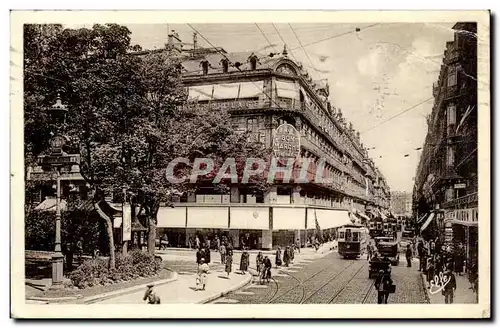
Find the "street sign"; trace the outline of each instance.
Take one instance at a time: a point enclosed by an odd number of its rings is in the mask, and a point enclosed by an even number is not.
[[[459,184],[455,184],[454,187],[456,189],[462,189],[466,188],[466,184],[464,183],[457,183]]]
[[[294,126],[290,124],[286,123],[279,126],[276,130],[273,140],[273,150],[276,157],[281,158],[296,158],[300,153],[300,134]]]
[[[40,165],[74,165],[79,164],[79,156],[77,155],[50,155],[46,156],[40,156],[38,160]]]

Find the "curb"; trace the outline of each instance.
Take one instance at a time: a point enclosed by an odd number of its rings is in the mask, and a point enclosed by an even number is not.
[[[200,301],[194,303],[197,304],[205,304],[212,301],[222,297],[249,284],[252,281],[253,277],[250,273],[246,273],[247,278],[244,281],[237,285],[232,287],[227,290],[223,292],[220,292],[215,295],[206,298]]]
[[[178,279],[178,273],[173,271],[173,276],[172,278],[160,280],[123,289],[111,292],[96,295],[85,298],[81,295],[66,297],[53,298],[33,297],[29,297],[25,300],[36,301],[52,302],[63,301],[67,301],[82,300],[84,304],[89,304],[94,303],[98,301],[103,300],[122,295],[134,292],[138,290],[146,288],[150,284],[152,283],[156,286],[166,284],[174,281]]]
[[[420,273],[420,276],[422,280],[422,285],[424,289],[424,294],[426,302],[426,303],[431,304],[429,293],[429,290],[427,288],[427,284],[425,280],[424,274],[422,273]]]
[[[96,302],[123,295],[135,292],[142,289],[146,288],[149,284],[154,284],[155,287],[176,281],[178,278],[178,273],[173,270],[173,277],[168,279],[161,280],[140,285],[135,286],[120,290],[112,292],[101,294],[83,299],[83,303],[87,304],[91,304]]]

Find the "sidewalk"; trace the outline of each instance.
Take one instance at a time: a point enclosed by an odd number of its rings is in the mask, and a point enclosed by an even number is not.
[[[252,277],[249,273],[241,274],[238,269],[239,265],[233,264],[233,271],[228,279],[226,273],[220,270],[210,272],[207,279],[206,289],[203,291],[196,289],[196,274],[180,275],[177,280],[168,284],[163,285],[153,288],[161,300],[161,304],[184,303],[206,303],[218,298],[230,292],[240,288],[251,282]],[[143,298],[145,290],[136,292],[95,302],[101,304],[133,304],[144,303]]]
[[[461,276],[455,274],[456,283],[457,287],[454,296],[454,304],[477,304],[476,297],[471,288],[469,290],[470,285],[467,277],[465,274]],[[425,289],[427,293],[430,304],[445,304],[445,298],[440,291],[434,294],[431,293],[429,287],[429,282],[428,284],[425,274],[421,273]],[[416,265],[419,266],[419,261],[420,260],[416,259]]]

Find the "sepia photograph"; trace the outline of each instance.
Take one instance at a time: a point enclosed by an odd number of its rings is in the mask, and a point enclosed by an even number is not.
[[[490,19],[488,11],[426,12],[190,12],[32,12],[12,11],[11,16],[11,316],[18,318],[121,317],[192,318],[368,318],[490,318]]]

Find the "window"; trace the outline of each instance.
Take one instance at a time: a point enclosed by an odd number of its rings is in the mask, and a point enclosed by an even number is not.
[[[203,75],[207,75],[208,74],[208,70],[209,64],[207,61],[203,61],[205,62],[202,62]]]
[[[228,69],[229,65],[227,60],[223,60],[222,63],[223,69],[223,73],[228,73]]]
[[[447,108],[447,124],[448,126],[457,124],[456,123],[456,108],[455,104],[449,104]]]
[[[448,147],[447,150],[447,154],[446,163],[448,167],[452,167],[454,164],[454,158],[455,156],[453,147]]]
[[[250,133],[252,140],[257,141],[261,140],[260,139],[259,128],[259,119],[257,118],[248,118],[247,121],[246,126],[246,130]]]
[[[339,233],[339,239],[344,239],[344,233],[345,232],[341,231]]]
[[[456,66],[449,66],[448,69],[448,78],[447,83],[448,87],[449,87],[457,85],[457,70]]]
[[[253,56],[250,60],[251,66],[251,70],[256,70],[257,64],[257,59],[254,57]]]

